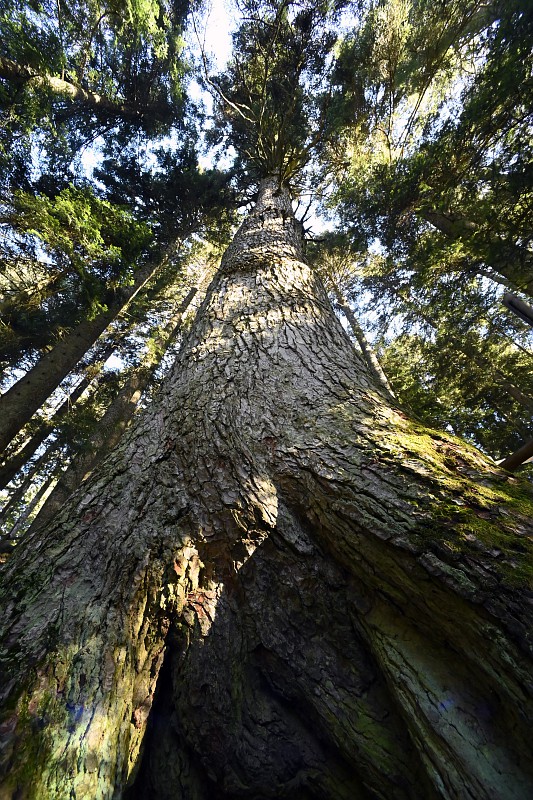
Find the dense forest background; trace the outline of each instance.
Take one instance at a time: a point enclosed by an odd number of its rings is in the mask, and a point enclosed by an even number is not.
[[[30,523],[42,525],[113,447],[137,410],[148,403],[182,338],[236,225],[250,206],[265,170],[290,184],[307,241],[307,257],[320,275],[350,337],[385,393],[420,421],[464,437],[498,461],[530,441],[533,404],[530,304],[533,291],[531,235],[531,50],[533,14],[524,2],[392,0],[325,3],[238,1],[233,8],[233,53],[219,71],[203,44],[208,8],[180,1],[132,0],[125,2],[5,2],[0,4],[1,221],[0,284],[0,357],[3,369],[0,423],[3,549],[7,554]]]

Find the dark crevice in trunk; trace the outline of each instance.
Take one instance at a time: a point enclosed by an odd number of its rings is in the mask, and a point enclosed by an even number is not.
[[[361,633],[354,630],[352,618],[366,605],[357,581],[340,566],[326,558],[314,541],[311,526],[284,507],[280,512],[278,528],[257,549],[220,594],[211,626],[201,633],[199,618],[193,615],[170,636],[149,723],[141,769],[125,800],[373,800],[414,798],[406,774],[412,774],[427,799],[434,795],[402,718]],[[341,696],[344,710],[333,725],[330,708]],[[384,792],[373,792],[377,774],[382,773]],[[371,731],[380,736],[373,744]]]
[[[276,650],[276,641],[271,650],[258,640],[254,607],[258,600],[253,583],[255,567],[252,562],[249,576],[237,577],[219,600],[219,611],[208,634],[202,637],[196,621],[191,627],[182,625],[171,630],[167,638],[167,647],[148,723],[140,766],[133,784],[122,797],[126,800],[313,800],[374,800],[380,796],[366,789],[355,761],[350,763],[329,734],[307,695],[314,686],[304,687],[294,679],[299,668]],[[278,558],[283,562],[298,558],[279,540],[275,546],[267,545],[266,563],[268,572],[275,572]],[[273,612],[284,615],[284,595],[273,598]],[[317,661],[315,668],[318,674],[324,666]]]
[[[123,794],[123,800],[214,800],[219,796],[214,785],[208,780],[204,770],[193,752],[189,750],[183,738],[174,706],[172,685],[173,663],[180,644],[176,630],[172,627],[167,637],[165,656],[158,678],[157,686],[147,725],[139,767],[132,783]]]
[[[246,785],[246,773],[241,773],[242,786],[239,790],[225,791],[223,787],[224,776],[215,774],[210,768],[211,754],[208,750],[197,752],[189,746],[179,720],[184,719],[187,726],[194,726],[194,712],[195,698],[204,693],[206,688],[202,675],[197,674],[197,685],[189,696],[189,709],[176,711],[173,696],[173,680],[181,668],[179,651],[183,645],[174,634],[167,649],[147,727],[140,766],[133,783],[123,795],[123,800],[243,800],[273,800],[284,798],[292,800],[327,800],[324,794],[304,785],[298,786],[294,784],[279,792],[269,784],[268,770],[262,775],[261,765],[257,768],[256,780],[264,783],[264,792]],[[245,682],[260,687],[261,693],[284,708],[284,714],[293,718],[298,726],[305,727],[305,709],[299,710],[285,694],[277,689],[269,673],[271,669],[270,654],[260,647],[252,656],[253,661],[244,672]],[[323,743],[329,765],[338,762],[340,770],[349,774],[348,766],[341,764],[335,751]],[[236,737],[227,753],[228,762],[243,747],[242,739]],[[373,800],[374,795],[357,795],[358,800]],[[287,752],[287,762],[291,760],[295,755]]]
[[[283,797],[300,800],[327,800],[345,796],[345,791],[335,792],[331,785],[327,791],[323,784],[328,771],[339,778],[339,784],[358,786],[353,795],[359,800],[375,800],[378,796],[363,789],[364,783],[354,763],[350,764],[323,730],[319,719],[314,713],[307,700],[298,692],[291,691],[293,680],[290,664],[286,664],[276,653],[260,645],[250,654],[250,662],[254,671],[257,675],[260,688],[266,697],[270,697],[273,703],[281,708],[286,719],[291,721],[293,728],[305,731],[305,735],[311,737],[318,752],[323,756],[325,767],[322,774],[305,776],[306,783],[297,791],[291,787]],[[268,794],[268,800],[274,796]]]

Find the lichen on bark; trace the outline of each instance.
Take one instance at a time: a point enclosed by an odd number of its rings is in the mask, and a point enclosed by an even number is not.
[[[255,209],[243,223],[224,258],[170,376],[153,405],[86,488],[79,491],[47,530],[26,538],[5,568],[2,656],[8,678],[4,691],[4,798],[195,798],[461,798],[519,800],[533,793],[529,731],[531,723],[531,492],[469,447],[446,435],[425,429],[388,404],[337,321],[319,279],[306,264],[287,189],[270,178],[263,183]]]

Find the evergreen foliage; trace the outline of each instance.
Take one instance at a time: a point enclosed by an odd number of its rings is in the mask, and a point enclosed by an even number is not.
[[[472,444],[499,459],[528,440],[533,420],[531,330],[500,305],[504,289],[531,296],[530,53],[533,14],[518,0],[236,0],[239,18],[229,65],[213,76],[206,52],[200,53],[201,79],[215,101],[206,137],[206,115],[187,97],[186,0],[0,0],[0,247],[0,352],[5,368],[0,398],[1,488],[0,570],[6,607],[2,623],[2,797],[231,798],[474,798],[512,800],[531,794],[531,607],[531,487],[485,457]],[[333,229],[304,241],[304,226],[290,206],[308,192],[321,200]],[[201,142],[235,156],[229,169],[199,166]],[[183,314],[199,294],[198,313],[186,336]],[[238,208],[255,203],[233,237]],[[170,379],[158,384],[171,359]]]
[[[336,15],[328,2],[308,2],[240,0],[238,7],[244,20],[234,35],[232,57],[223,74],[211,78],[204,60],[206,85],[213,91],[216,102],[215,125],[211,143],[234,147],[237,155],[236,171],[243,179],[253,182],[273,174],[282,182],[294,181],[316,153],[329,125],[329,79],[332,51],[336,38],[332,28]]]
[[[337,187],[328,202],[339,216],[347,240],[358,253],[357,281],[350,295],[360,314],[369,319],[384,347],[385,367],[398,396],[421,417],[465,435],[498,459],[531,435],[531,343],[531,330],[500,307],[503,288],[531,295],[532,256],[531,197],[531,82],[528,67],[533,39],[531,10],[524,3],[432,3],[389,0],[362,5],[360,25],[342,41],[334,74],[337,127],[327,145],[327,168]]]

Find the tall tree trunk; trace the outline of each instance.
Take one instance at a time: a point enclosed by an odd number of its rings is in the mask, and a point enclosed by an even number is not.
[[[342,311],[359,346],[371,373],[377,386],[380,386],[390,401],[394,402],[395,398],[394,393],[383,370],[379,361],[367,339],[347,300],[336,285],[334,289],[338,307]]]
[[[43,505],[32,525],[32,529],[42,528],[57,514],[72,493],[116,446],[130,423],[143,393],[149,384],[166,350],[181,328],[182,316],[198,291],[194,288],[190,290],[172,318],[162,331],[152,340],[150,349],[138,367],[131,372],[124,385],[101,418],[85,449],[74,457],[64,472],[60,476],[55,487]]]
[[[530,439],[516,451],[500,461],[499,466],[510,471],[513,471],[525,463],[533,459],[533,440]]]
[[[66,797],[220,800],[232,798],[360,799],[457,798],[520,800],[533,794],[530,736],[532,648],[530,569],[531,490],[495,468],[475,450],[449,436],[422,428],[386,405],[336,317],[316,274],[303,261],[300,237],[286,190],[266,179],[256,206],[229,248],[159,399],[125,436],[95,477],[76,494],[47,529],[25,538],[5,567],[1,647],[4,798],[62,800]]]
[[[50,459],[53,454],[59,447],[59,442],[55,441],[40,455],[36,461],[28,470],[27,474],[13,491],[9,497],[7,502],[0,512],[0,530],[4,530],[4,523],[17,505],[22,501],[27,491],[34,483],[39,474],[41,469]]]
[[[28,519],[42,500],[56,478],[58,470],[57,467],[43,482],[34,496],[28,504],[19,518],[2,541],[0,546],[5,550],[16,540],[24,529],[25,524]]]
[[[132,286],[120,290],[114,302],[109,305],[108,309],[93,319],[85,319],[69,332],[67,336],[41,357],[37,364],[0,397],[0,453],[30,419],[96,341],[106,328],[146,284],[163,264],[176,247],[174,243],[168,250],[162,261],[152,261],[139,270]]]
[[[0,462],[0,488],[5,488],[29,459],[33,456],[40,446],[57,426],[60,421],[66,416],[94,379],[94,375],[87,372],[64,401],[56,410],[51,419],[44,422],[26,442],[15,452],[6,451]],[[116,348],[116,341],[111,341],[104,349],[93,357],[86,366],[86,369],[92,367],[99,361],[101,367]]]

